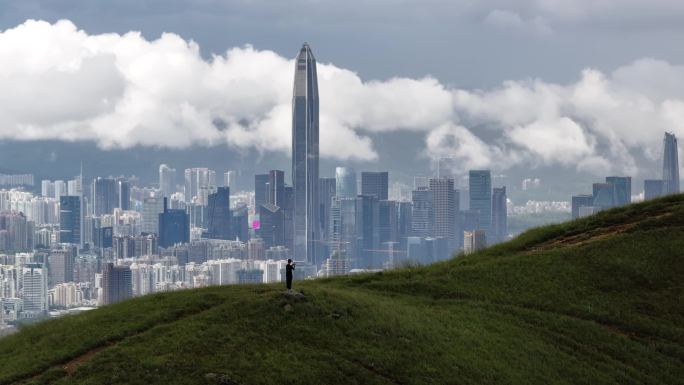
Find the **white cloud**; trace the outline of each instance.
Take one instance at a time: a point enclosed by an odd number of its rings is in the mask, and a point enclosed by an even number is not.
[[[207,60],[201,57],[197,44],[170,33],[149,41],[138,33],[90,35],[64,20],[56,23],[29,21],[0,35],[0,137],[24,140],[50,139],[97,142],[102,148],[126,148],[139,145],[178,148],[194,145],[227,145],[243,151],[289,152],[293,61],[273,52],[256,50],[250,46],[235,48]],[[362,81],[356,73],[330,64],[318,63],[321,103],[321,156],[336,159],[374,160],[378,158],[371,137],[402,129],[425,133],[425,154],[431,158],[453,157],[466,169],[477,167],[495,168],[552,166],[601,173],[635,173],[639,157],[658,158],[664,130],[684,136],[684,67],[646,58],[607,73],[586,68],[574,84],[555,84],[536,79],[506,82],[490,90],[465,90],[445,86],[432,77]],[[515,26],[520,18],[508,14],[508,23]]]
[[[426,137],[427,155],[433,159],[446,158],[453,158],[453,165],[458,165],[458,170],[462,171],[470,169],[478,169],[501,166],[507,158],[499,148],[494,145],[489,145],[466,128],[462,126],[450,123],[447,123],[432,130]]]
[[[505,82],[501,87],[485,91],[454,90],[456,114],[471,126],[483,125],[494,139],[494,144],[506,154],[514,153],[523,155],[505,162],[510,167],[518,164],[556,166],[591,172],[600,175],[608,173],[624,173],[637,176],[639,159],[647,159],[656,163],[661,153],[663,131],[673,131],[680,137],[684,135],[684,88],[677,86],[684,82],[684,67],[650,59],[641,59],[610,74],[591,69],[584,70],[576,83],[561,85],[535,80]]]

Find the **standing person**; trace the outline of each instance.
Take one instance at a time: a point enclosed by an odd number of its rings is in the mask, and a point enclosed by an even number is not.
[[[292,288],[293,272],[295,269],[296,263],[293,262],[291,258],[287,260],[286,271],[286,281],[288,293],[292,293]]]

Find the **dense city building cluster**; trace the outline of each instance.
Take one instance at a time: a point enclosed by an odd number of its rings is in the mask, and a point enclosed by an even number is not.
[[[319,133],[316,62],[309,46],[305,44],[296,58],[292,106],[292,164],[289,174],[284,170],[271,170],[253,176],[253,190],[235,191],[236,170],[220,173],[205,167],[187,168],[181,173],[166,164],[159,165],[158,182],[148,187],[135,177],[97,177],[87,180],[81,174],[69,180],[44,180],[34,189],[32,175],[0,179],[11,186],[0,191],[0,325],[92,308],[151,293],[215,285],[272,283],[282,281],[288,258],[296,261],[295,279],[332,276],[401,267],[410,264],[429,264],[462,253],[471,253],[509,238],[508,213],[572,212],[574,218],[631,202],[631,177],[607,177],[604,183],[594,183],[593,194],[573,196],[571,209],[568,202],[528,201],[524,206],[514,206],[508,198],[506,186],[494,186],[491,170],[461,170],[454,167],[455,159],[440,159],[434,176],[414,177],[413,186],[391,180],[389,171],[356,171],[350,166],[338,166],[332,175],[319,175],[318,137]],[[680,191],[676,139],[666,134],[662,180],[645,181],[645,199]],[[522,180],[523,192],[540,188],[541,182],[537,177]]]

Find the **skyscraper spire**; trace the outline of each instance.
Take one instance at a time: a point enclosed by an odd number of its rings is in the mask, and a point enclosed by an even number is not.
[[[295,260],[308,262],[317,265],[316,256],[317,243],[320,231],[318,195],[319,173],[319,105],[317,79],[316,62],[308,44],[304,43],[295,61],[295,70],[292,107],[292,183],[294,194],[294,247],[293,254]]]

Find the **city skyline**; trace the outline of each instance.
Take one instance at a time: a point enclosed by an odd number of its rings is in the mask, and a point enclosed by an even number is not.
[[[97,143],[103,153],[129,148],[170,147],[170,153],[195,145],[221,147],[225,150],[256,149],[262,154],[290,150],[289,167],[265,167],[258,163],[245,168],[227,161],[221,169],[210,168],[202,156],[187,168],[171,157],[156,164],[155,181],[117,174],[103,175],[95,171],[85,177],[82,158],[78,175],[62,179],[42,179],[39,186],[32,174],[3,174],[5,189],[0,190],[0,254],[0,276],[5,282],[1,300],[22,318],[44,317],[48,309],[111,304],[135,296],[156,292],[213,285],[280,282],[285,259],[299,261],[298,279],[396,269],[408,264],[428,264],[471,253],[512,238],[535,224],[586,216],[641,200],[680,192],[677,132],[663,130],[656,155],[649,153],[651,145],[634,141],[626,147],[644,152],[643,170],[633,162],[617,168],[607,163],[625,155],[598,151],[600,124],[590,124],[562,114],[548,119],[493,116],[487,109],[489,91],[468,91],[444,86],[434,79],[393,79],[377,82],[356,82],[357,75],[329,64],[322,64],[320,98],[318,64],[307,42],[293,60],[279,58],[277,73],[285,63],[295,75],[269,79],[291,92],[289,102],[290,132],[282,131],[282,105],[278,97],[270,101],[272,110],[265,119],[251,105],[237,105],[244,110],[222,111],[226,103],[237,102],[217,92],[216,106],[204,116],[190,126],[204,130],[200,136],[189,136],[174,144],[188,127],[187,116],[171,117],[172,130],[157,126],[140,138],[138,127],[121,127],[126,136],[107,137],[108,117],[99,122],[98,134],[86,140]],[[403,131],[424,133],[427,167],[396,172],[379,160],[370,132],[394,135]],[[553,189],[554,180],[540,177],[533,166],[522,179],[505,175],[511,165],[523,166],[531,162],[566,171],[570,169],[602,177],[579,187],[568,181],[564,187],[573,191],[561,200],[535,200],[564,192]],[[194,62],[212,66],[217,73],[248,53],[256,63],[267,64],[275,54],[244,47],[207,61],[198,57]],[[252,73],[241,68],[226,85],[243,82],[266,95],[259,68]],[[31,20],[8,35],[34,29],[56,29],[67,35],[74,33],[74,25],[64,20],[53,25]],[[484,137],[491,128],[476,126],[483,116],[505,133],[507,143]],[[349,82],[356,83],[355,97],[370,98],[361,106],[333,96],[350,91]],[[168,38],[180,44],[181,53],[191,43],[166,35],[155,42],[143,41],[153,47]],[[438,100],[445,92],[451,105],[444,110],[431,99],[436,88]],[[532,215],[526,224],[509,226],[509,218]],[[335,137],[334,151],[320,139],[324,132]],[[17,274],[31,274],[30,287],[15,278]],[[509,196],[528,197],[525,206],[516,205]],[[468,124],[483,130],[483,137],[476,136]],[[659,174],[651,171],[659,158],[661,167]],[[37,126],[35,139],[42,139],[41,127]],[[170,137],[153,137],[156,129]],[[574,99],[570,104],[579,109],[581,102]],[[321,159],[329,163],[321,173]],[[88,61],[81,58],[76,71]],[[289,134],[290,147],[282,146]],[[427,123],[427,130],[415,128]]]
[[[244,384],[411,383],[677,383],[684,377],[681,300],[684,294],[680,219],[684,205],[679,143],[684,134],[684,51],[675,47],[684,32],[684,2],[673,0],[483,0],[479,1],[189,0],[0,0],[0,358],[0,383]]]

